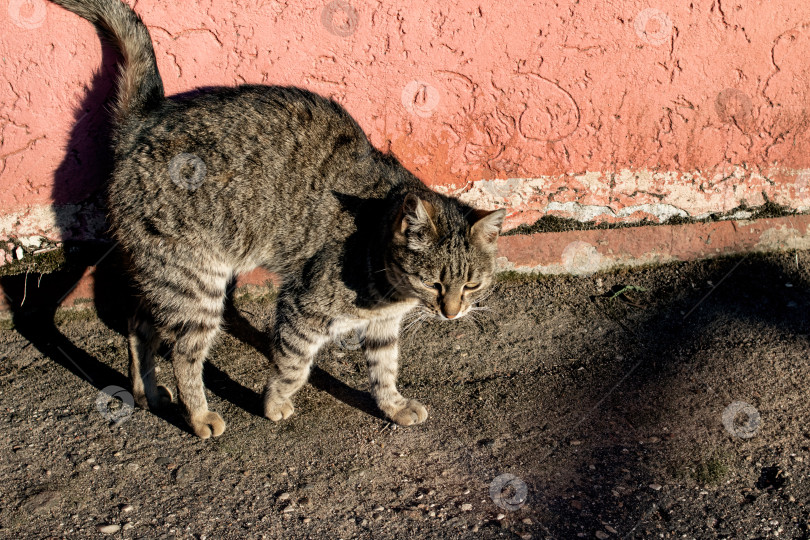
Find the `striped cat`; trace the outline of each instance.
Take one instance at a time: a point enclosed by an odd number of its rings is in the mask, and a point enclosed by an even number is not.
[[[337,103],[299,88],[249,85],[198,92],[195,96],[166,99],[147,28],[136,14],[120,0],[52,0],[89,21],[122,50],[123,59],[114,114],[114,171],[108,189],[109,219],[114,236],[125,251],[141,303],[130,324],[130,372],[134,398],[141,407],[156,408],[173,400],[170,390],[156,384],[153,359],[161,342],[169,343],[178,392],[192,430],[202,438],[221,435],[226,427],[221,417],[208,409],[202,378],[203,362],[221,327],[227,285],[233,276],[261,265],[284,278],[277,305],[270,371],[264,393],[264,413],[275,422],[293,414],[292,396],[306,382],[316,352],[333,337],[352,331],[362,332],[373,397],[386,416],[402,426],[424,422],[428,410],[417,401],[403,397],[396,388],[399,330],[404,316],[415,310],[446,320],[464,317],[491,285],[497,241],[505,211],[481,211],[431,191],[394,158],[375,149],[352,117]]]

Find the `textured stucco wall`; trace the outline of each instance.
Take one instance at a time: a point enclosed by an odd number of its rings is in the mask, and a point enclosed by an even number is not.
[[[721,0],[657,3],[631,0],[560,2],[479,3],[474,0],[445,0],[422,4],[351,1],[209,0],[192,4],[141,0],[135,6],[150,29],[168,94],[200,86],[244,83],[295,84],[331,96],[346,106],[378,146],[392,150],[429,185],[485,206],[509,206],[508,228],[532,222],[545,213],[599,220],[665,219],[671,215],[698,216],[771,200],[802,211],[810,208],[810,61],[810,3],[798,0],[741,1]],[[104,227],[90,202],[108,166],[104,156],[104,103],[110,97],[115,57],[105,54],[91,25],[44,0],[1,0],[0,5],[0,49],[3,77],[0,87],[0,238],[42,236],[50,239],[97,236]]]

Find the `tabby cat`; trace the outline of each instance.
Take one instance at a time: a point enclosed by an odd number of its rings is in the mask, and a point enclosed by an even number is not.
[[[430,190],[394,158],[375,149],[351,115],[335,102],[300,88],[250,85],[213,89],[171,99],[165,97],[148,30],[136,13],[120,0],[52,0],[91,22],[121,50],[123,58],[114,113],[114,171],[108,187],[108,211],[112,233],[125,253],[141,302],[129,325],[130,372],[134,401],[144,408],[154,409],[173,400],[170,390],[156,384],[153,359],[161,343],[169,344],[179,397],[192,430],[200,437],[220,436],[226,427],[221,417],[208,409],[202,378],[203,362],[221,326],[227,285],[234,275],[262,266],[284,278],[277,304],[270,371],[264,392],[264,416],[277,422],[294,412],[291,396],[306,382],[316,352],[331,339],[354,330],[362,333],[373,398],[387,417],[401,426],[424,422],[428,412],[420,402],[403,397],[396,388],[399,329],[404,316],[415,309],[447,321],[467,315],[492,282],[496,243],[506,211],[481,211]]]

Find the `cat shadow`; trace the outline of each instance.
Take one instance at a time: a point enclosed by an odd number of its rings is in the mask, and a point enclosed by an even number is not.
[[[308,381],[311,386],[320,391],[328,394],[339,401],[368,415],[383,420],[387,420],[369,393],[358,390],[341,381],[316,364],[312,369]],[[260,394],[244,387],[210,362],[207,362],[204,369],[206,387],[216,393],[219,397],[256,416],[263,417],[263,400]],[[240,313],[229,296],[224,317],[225,332],[259,352],[267,359],[268,363],[272,361],[271,341],[267,333],[258,329]]]
[[[49,274],[21,274],[0,277],[0,284],[11,310],[14,329],[44,356],[78,378],[99,390],[99,398],[102,394],[121,396],[120,391],[124,390],[126,396],[131,387],[128,377],[95,356],[67,337],[60,329],[56,321],[60,319],[64,324],[79,325],[93,315],[84,310],[73,309],[57,312],[62,300],[84,276],[90,263],[78,263],[86,257],[92,258],[99,252],[85,248],[81,259],[74,259],[62,270]],[[115,263],[117,257],[109,256],[94,268],[94,281],[96,313],[106,326],[118,333],[126,335],[126,308],[121,310],[121,305],[131,304],[130,293],[126,283],[121,278],[121,266]],[[168,407],[152,413],[180,430],[191,433],[178,407]]]

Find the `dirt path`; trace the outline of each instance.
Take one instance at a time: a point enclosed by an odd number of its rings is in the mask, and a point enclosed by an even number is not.
[[[206,374],[211,404],[229,423],[224,437],[203,442],[188,433],[174,413],[162,418],[145,411],[104,407],[103,387],[125,386],[126,349],[119,318],[90,310],[60,312],[54,329],[42,313],[20,316],[0,333],[0,537],[252,538],[810,538],[810,438],[808,394],[810,375],[810,252],[675,265],[579,278],[505,279],[491,298],[489,316],[452,324],[428,323],[404,336],[401,390],[429,405],[429,421],[417,427],[397,428],[381,419],[366,394],[367,382],[360,351],[332,345],[319,356],[317,371],[296,400],[297,414],[279,425],[257,416],[266,361],[258,349],[272,307],[268,301],[243,299],[229,317],[229,329],[213,352]],[[173,385],[167,362],[158,378]]]

